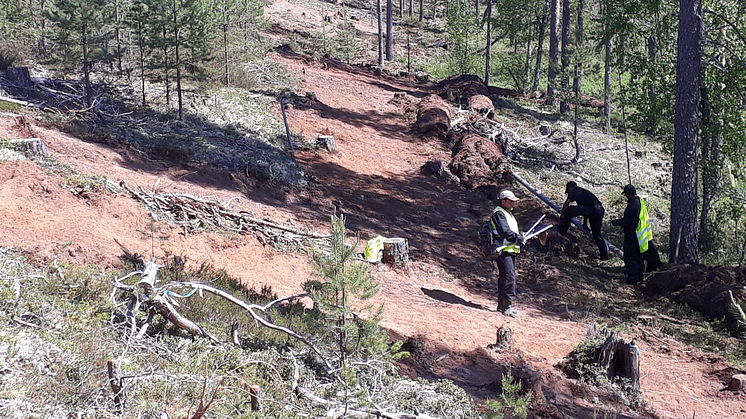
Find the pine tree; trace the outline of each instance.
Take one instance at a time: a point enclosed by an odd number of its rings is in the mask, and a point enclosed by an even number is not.
[[[54,3],[55,9],[47,13],[47,17],[57,26],[58,30],[54,39],[58,47],[56,58],[61,62],[82,67],[84,77],[85,93],[85,104],[90,107],[93,94],[90,76],[90,70],[93,63],[99,61],[110,64],[114,58],[114,54],[107,50],[106,45],[111,37],[111,33],[109,25],[112,21],[112,13],[105,0],[56,0]]]
[[[346,244],[345,217],[333,215],[331,221],[330,252],[317,252],[313,257],[313,264],[316,269],[316,274],[322,279],[307,281],[304,285],[305,290],[310,294],[323,315],[322,326],[330,329],[338,359],[339,368],[344,369],[349,366],[349,359],[379,355],[388,350],[386,332],[378,328],[378,321],[383,309],[382,304],[375,309],[371,306],[360,306],[379,292],[379,284],[368,272],[368,266],[355,261],[355,245]],[[356,313],[355,310],[365,309],[369,314],[366,319]]]
[[[211,49],[212,29],[214,25],[214,16],[207,0],[146,0],[151,12],[151,19],[149,23],[150,35],[150,45],[162,51],[163,55],[160,61],[155,61],[154,66],[164,70],[168,102],[169,69],[175,70],[175,79],[178,102],[178,118],[183,119],[183,82],[188,78],[199,79],[204,75],[203,65],[211,59]]]

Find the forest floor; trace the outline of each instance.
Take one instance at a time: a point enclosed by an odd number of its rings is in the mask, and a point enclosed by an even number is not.
[[[518,257],[517,319],[496,312],[495,274],[490,263],[480,258],[470,237],[495,204],[483,189],[469,190],[422,173],[419,169],[430,160],[450,161],[451,152],[448,144],[416,134],[408,107],[392,99],[400,92],[412,103],[434,92],[434,87],[341,64],[329,65],[292,54],[272,53],[271,57],[300,78],[296,93],[314,92],[318,101],[308,107],[288,107],[289,127],[312,141],[320,132],[334,135],[339,152],[296,151],[296,158],[312,178],[311,187],[298,191],[274,188],[213,168],[148,159],[133,149],[84,140],[64,133],[32,115],[0,114],[0,138],[42,138],[53,158],[87,176],[99,175],[151,189],[213,197],[255,215],[324,231],[333,213],[345,215],[348,230],[365,240],[376,235],[409,239],[411,265],[397,270],[387,265],[371,265],[370,272],[380,283],[379,301],[385,303],[382,326],[418,349],[400,368],[403,373],[428,379],[449,378],[478,400],[495,399],[505,365],[540,370],[547,404],[555,406],[540,417],[614,418],[746,418],[746,395],[723,391],[735,370],[721,356],[694,348],[663,333],[661,317],[647,316],[647,320],[629,321],[645,300],[638,289],[623,284],[623,264],[618,258],[601,262],[587,240],[581,242],[585,251],[568,260],[564,250],[530,248]],[[114,238],[131,250],[150,256],[185,255],[194,265],[206,262],[230,272],[248,287],[270,286],[279,296],[297,293],[312,274],[308,256],[266,248],[254,237],[207,232],[187,233],[162,222],[155,238],[148,232],[149,213],[125,193],[70,193],[71,179],[49,172],[28,161],[0,162],[0,247],[16,249],[37,262],[61,261],[107,268],[120,266],[121,251]],[[623,327],[622,338],[636,341],[641,353],[642,408],[631,409],[620,393],[598,389],[565,377],[556,365],[585,339],[589,323]],[[510,187],[521,199],[515,212],[523,229],[548,209],[519,185],[498,179],[495,188]],[[277,1],[265,11],[278,27],[288,24],[287,16],[310,20],[317,12],[306,4]],[[500,327],[512,328],[515,343],[501,354],[488,349]]]

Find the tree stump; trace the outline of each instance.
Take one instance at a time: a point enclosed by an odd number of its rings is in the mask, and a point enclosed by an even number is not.
[[[5,71],[6,77],[10,80],[19,84],[23,87],[27,87],[31,86],[31,79],[28,67],[8,67]]]
[[[335,139],[333,135],[319,135],[316,140],[316,146],[321,149],[324,149],[330,152],[335,152],[337,151]]]
[[[496,345],[503,347],[510,347],[513,342],[513,332],[511,328],[502,326],[497,329]]]
[[[409,263],[408,250],[408,241],[404,238],[388,238],[383,241],[384,247],[382,261],[385,263],[407,267]]]
[[[31,138],[27,139],[14,139],[10,141],[12,148],[18,151],[27,156],[37,156],[39,157],[47,155],[47,149],[45,143],[39,138]]]
[[[727,390],[734,391],[739,391],[746,390],[746,374],[737,374],[732,376]]]
[[[513,340],[513,332],[511,328],[502,326],[497,329],[496,338],[496,343],[488,345],[487,348],[492,350],[496,352],[501,352],[511,347]]]
[[[618,377],[622,377],[630,379],[635,389],[640,389],[640,370],[640,353],[633,339],[629,344],[612,332],[600,349],[599,362],[602,367],[606,370],[608,378]]]

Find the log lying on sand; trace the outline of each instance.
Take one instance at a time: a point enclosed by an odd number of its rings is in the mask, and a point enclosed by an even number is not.
[[[490,139],[479,134],[471,133],[458,136],[453,149],[453,155],[450,167],[451,172],[459,178],[463,186],[470,189],[494,182],[494,175],[501,162],[503,156],[498,145]]]
[[[468,106],[469,98],[477,95],[490,96],[490,91],[481,79],[474,75],[455,75],[445,79],[438,84],[438,88],[441,92],[441,97],[452,102],[460,104],[463,106]]]
[[[451,123],[450,110],[451,106],[441,98],[435,95],[431,95],[423,99],[418,106],[417,125],[417,130],[421,133],[433,133],[443,140],[450,129]]]
[[[561,214],[562,208],[545,195],[540,192],[517,174],[512,172],[511,171],[512,176],[527,189],[557,212]],[[580,231],[591,237],[591,232],[585,229],[582,223],[573,217],[572,222]],[[619,257],[623,259],[623,252],[607,241],[605,241],[610,251]]]
[[[491,99],[484,95],[475,95],[468,98],[468,105],[472,110],[481,114],[487,117],[491,117],[494,111],[494,105]]]

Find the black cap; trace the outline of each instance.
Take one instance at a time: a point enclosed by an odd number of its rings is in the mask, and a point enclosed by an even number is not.
[[[577,187],[577,183],[573,181],[569,181],[566,185],[565,192],[568,193],[573,189]]]
[[[632,195],[636,195],[636,190],[634,186],[630,184],[629,184],[625,186],[623,190],[623,195],[629,194]]]

